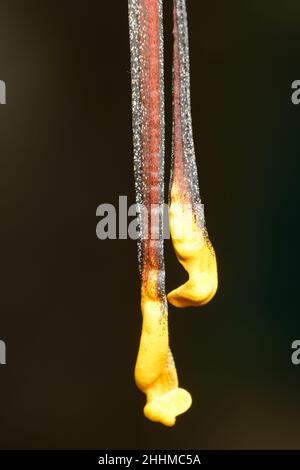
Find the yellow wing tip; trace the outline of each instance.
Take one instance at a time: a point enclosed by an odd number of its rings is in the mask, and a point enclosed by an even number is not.
[[[192,398],[189,392],[182,388],[175,388],[147,403],[144,409],[144,415],[150,420],[154,422],[160,422],[166,426],[171,427],[175,425],[176,419],[177,416],[186,412],[190,407],[192,403]]]

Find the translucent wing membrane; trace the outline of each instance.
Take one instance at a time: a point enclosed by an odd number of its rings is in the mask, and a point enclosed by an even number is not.
[[[168,316],[165,288],[165,276],[163,230],[165,124],[164,119],[164,72],[162,0],[128,0],[129,14],[131,62],[133,135],[135,187],[141,235],[138,241],[138,255],[141,278],[141,307],[143,320],[140,344],[135,371],[136,384],[146,395],[145,416],[151,420],[160,422],[168,426],[174,426],[177,415],[186,411],[191,406],[191,395],[179,386],[174,360],[169,347]],[[169,192],[169,223],[172,240],[177,258],[189,275],[187,282],[167,295],[169,302],[178,307],[204,305],[214,296],[218,284],[216,259],[213,247],[209,240],[205,224],[203,207],[201,203],[192,128],[190,86],[188,27],[185,0],[174,0],[173,97],[173,141],[171,177]]]
[[[169,347],[168,316],[165,292],[165,275],[163,245],[164,154],[164,97],[163,54],[162,0],[129,0],[129,15],[131,62],[134,160],[136,200],[140,208],[140,216],[141,237],[139,241],[139,261],[141,276],[141,305],[143,320],[140,344],[135,371],[135,378],[137,385],[146,395],[147,401],[144,411],[145,416],[153,421],[158,421],[168,426],[174,425],[176,416],[187,410],[192,402],[188,392],[179,388],[175,364]]]
[[[188,28],[186,5],[185,0],[174,0],[174,8],[173,12],[174,20],[173,34],[174,38],[173,55],[173,140],[172,163],[169,198],[170,231],[176,256],[189,275],[188,281],[167,295],[170,303],[177,307],[198,306],[206,304],[214,295],[217,289],[218,282],[216,258],[214,250],[210,242],[205,225],[203,206],[201,203],[192,127],[190,88],[190,74]]]

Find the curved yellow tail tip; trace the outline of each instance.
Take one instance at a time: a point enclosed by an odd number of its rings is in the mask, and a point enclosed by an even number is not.
[[[171,427],[175,425],[176,419],[177,416],[187,411],[190,407],[192,403],[192,398],[189,392],[181,388],[177,388],[171,390],[147,403],[144,409],[144,415],[150,420],[155,422],[159,422],[167,426]]]
[[[173,246],[177,257],[179,261],[188,274],[189,278],[186,283],[169,293],[167,297],[169,302],[176,307],[199,306],[203,305],[209,302],[216,293],[218,285],[218,277],[216,256],[212,245],[209,239],[205,228],[200,226],[196,222],[194,213],[191,208],[175,202],[170,205],[170,228]]]
[[[207,304],[214,296],[217,290],[217,280],[216,276],[211,276],[206,273],[202,273],[197,277],[199,277],[198,281],[194,281],[190,279],[184,284],[170,292],[167,296],[168,302],[176,307],[181,308],[191,306],[195,307]]]

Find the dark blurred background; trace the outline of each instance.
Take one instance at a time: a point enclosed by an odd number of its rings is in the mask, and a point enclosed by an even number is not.
[[[7,106],[0,106],[1,267],[0,336],[7,343],[7,365],[0,368],[0,449],[85,449],[196,448],[201,449],[300,448],[300,366],[291,365],[291,342],[300,338],[298,250],[300,151],[300,108],[291,103],[291,82],[300,78],[300,9],[299,0],[270,0],[188,1],[191,52],[193,121],[201,190],[209,233],[218,254],[220,285],[216,298],[202,309],[179,310],[169,307],[171,341],[181,384],[193,394],[192,410],[178,418],[176,426],[170,429],[147,421],[143,416],[144,397],[135,387],[133,375],[141,325],[136,247],[134,240],[101,241],[96,238],[96,207],[103,202],[118,204],[118,195],[128,195],[128,203],[134,203],[127,1],[32,1],[0,0],[0,77],[7,85]],[[171,119],[171,95],[172,1],[165,0],[166,87],[167,111],[167,167],[170,160]],[[166,242],[167,288],[173,288],[186,277]]]

